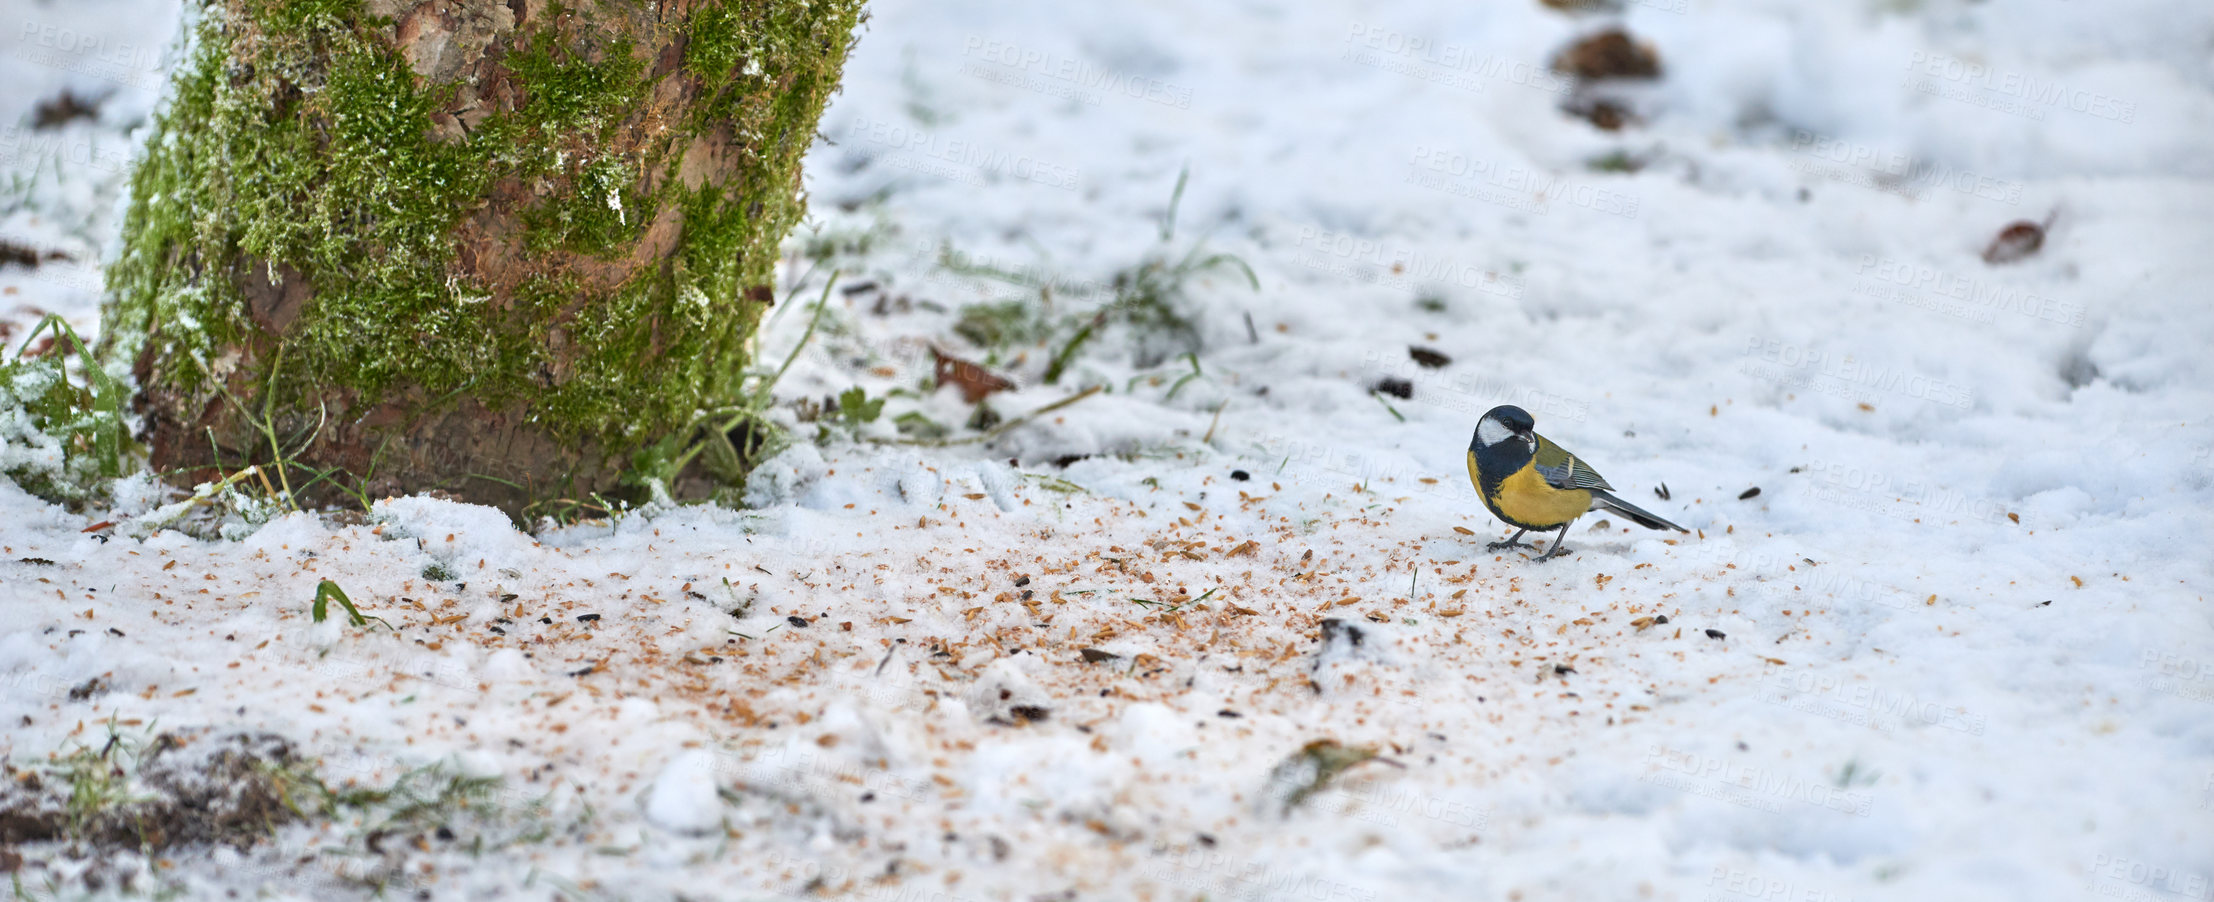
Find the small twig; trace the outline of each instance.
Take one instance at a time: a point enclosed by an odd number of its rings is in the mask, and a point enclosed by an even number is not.
[[[735,413],[718,430],[725,435],[746,419],[761,419],[760,413],[772,399],[771,392],[794,363],[807,345],[820,322],[832,290],[841,274],[840,270],[833,270],[827,280],[809,323],[801,338],[775,373],[751,392],[737,408]],[[683,471],[706,446],[705,442],[696,442],[674,458],[668,471],[672,478]],[[696,430],[699,420],[695,419],[691,428]]]
[[[783,313],[791,307],[791,302],[796,296],[798,292],[820,267],[820,262],[811,262],[809,268],[798,280],[794,282],[784,298],[784,303],[771,318],[767,326],[773,328],[777,321],[781,319]]]
[[[277,345],[267,376],[260,419],[253,424],[258,426],[270,445],[273,456],[272,465],[278,469],[278,480],[285,488],[281,496],[270,482],[266,473],[261,474],[260,481],[272,498],[281,498],[290,506],[297,510],[297,502],[293,495],[284,464],[286,457],[274,427],[273,411],[277,385],[287,345],[280,341]]]
[[[1095,385],[1080,392],[1006,421],[981,434],[957,439],[871,439],[874,443],[932,447],[947,447],[988,442],[1013,429],[1026,424],[1041,416],[1077,403],[1101,391],[1103,387]]]
[[[1384,400],[1384,396],[1379,392],[1372,390],[1370,393],[1395,419],[1402,423],[1406,422],[1406,418],[1388,402]]]
[[[268,440],[276,459],[272,463],[279,468],[279,480],[286,483],[287,491],[283,497],[296,510],[297,504],[290,495],[289,482],[283,471],[283,453],[268,412],[273,404],[274,370],[273,365],[270,386],[265,391],[263,415],[258,420],[250,409],[228,389],[224,382],[213,374],[212,370],[196,351],[186,355],[201,371],[222,397],[229,401],[249,424],[258,428]],[[212,426],[209,430],[211,445],[216,445],[217,454],[220,458],[220,446],[214,441]],[[280,344],[274,363],[281,364],[283,348]],[[269,482],[264,474],[262,480],[266,488]],[[275,488],[269,488],[272,496],[276,496]]]
[[[1172,240],[1179,206],[1188,181],[1189,167],[1188,162],[1180,172],[1167,209],[1160,226],[1160,241],[1165,244]]]
[[[1056,384],[1083,344],[1091,337],[1095,330],[1106,323],[1107,313],[1103,311],[1094,316],[1087,324],[1080,328],[1053,358],[1049,363],[1044,379],[1047,384]]]
[[[841,274],[839,270],[833,270],[826,282],[822,295],[817,304],[814,314],[800,340],[771,379],[757,390],[758,395],[765,397],[795,362],[815,331],[826,308],[832,288]],[[730,426],[737,425],[734,420]]]
[[[193,508],[210,502],[214,497],[238,482],[252,476],[260,475],[260,467],[256,465],[237,472],[217,483],[205,484],[188,498],[162,507],[130,523],[127,530],[132,536],[142,538],[150,535],[185,515]]]

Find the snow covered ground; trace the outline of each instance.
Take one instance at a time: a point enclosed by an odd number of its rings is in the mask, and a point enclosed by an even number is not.
[[[499,779],[436,829],[375,814],[286,829],[261,847],[76,858],[44,846],[17,849],[22,893],[312,899],[424,893],[432,898],[1307,899],[2214,899],[2214,362],[2213,8],[2198,2],[1643,0],[1613,14],[1567,15],[1538,4],[889,2],[875,9],[808,165],[817,227],[795,237],[789,288],[810,298],[840,269],[829,312],[778,392],[797,401],[860,387],[887,403],[879,420],[785,452],[755,477],[749,510],[661,509],[526,536],[495,511],[428,498],[386,499],[366,523],[292,514],[234,541],[85,536],[108,512],[69,513],[0,483],[0,752],[20,768],[119,736],[273,734],[318,761],[330,782],[375,788],[423,772]],[[0,267],[0,310],[18,335],[47,310],[90,332],[132,131],[155,105],[173,5],[153,0],[0,3],[0,238],[71,259]],[[1637,502],[1699,531],[1689,538],[1579,522],[1568,558],[1539,565],[1481,548],[1503,534],[1466,485],[1461,456],[1477,415],[1516,402]],[[1182,283],[1189,334],[1109,329],[1048,384],[1056,340],[981,345],[958,330],[964,305],[1014,300],[1074,317],[1129,295],[1117,272],[1203,243],[1252,267],[1214,266]],[[1616,95],[1636,122],[1611,133],[1560,110],[1580,92],[1547,61],[1608,21],[1653,44],[1664,75]],[[987,365],[1017,385],[987,400],[1005,418],[1106,386],[982,444],[895,445],[902,413],[975,436],[957,391],[922,394],[934,347]],[[358,629],[308,614],[323,578],[399,629]],[[35,131],[33,106],[65,89],[105,98],[95,119]],[[2037,254],[1989,265],[1984,248],[2017,219],[2050,224]],[[809,310],[789,302],[762,341],[767,360],[799,343]],[[1326,740],[1377,754],[1287,805],[1333,755]],[[1172,235],[1161,227],[1188,168]]]

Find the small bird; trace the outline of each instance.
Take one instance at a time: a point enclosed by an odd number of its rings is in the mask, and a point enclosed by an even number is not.
[[[1469,475],[1490,513],[1519,530],[1506,541],[1489,543],[1488,550],[1530,546],[1518,540],[1528,531],[1560,530],[1550,548],[1534,560],[1541,562],[1564,553],[1563,539],[1570,524],[1588,510],[1610,509],[1647,528],[1690,531],[1637,507],[1610,493],[1612,487],[1584,461],[1533,431],[1535,422],[1529,413],[1514,405],[1501,405],[1487,412],[1477,424],[1467,455]]]

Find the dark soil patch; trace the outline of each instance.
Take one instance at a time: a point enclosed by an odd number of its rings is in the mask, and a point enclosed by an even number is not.
[[[307,765],[283,738],[267,734],[239,734],[196,741],[165,732],[133,754],[111,741],[104,750],[87,749],[49,765],[24,768],[7,765],[5,786],[0,786],[0,848],[47,842],[79,843],[106,849],[164,851],[175,847],[225,845],[246,849],[299,816],[287,802],[288,795],[310,782]],[[71,805],[73,793],[83,796],[86,785],[109,781],[124,786],[128,770],[135,770],[138,784],[128,796],[118,792],[108,803]]]
[[[1661,74],[1661,65],[1657,54],[1650,45],[1636,40],[1619,28],[1608,28],[1582,38],[1558,54],[1553,61],[1553,69],[1586,81],[1609,79],[1655,79]]]
[[[38,267],[45,258],[39,251],[28,246],[0,239],[0,265],[12,265],[30,269]]]
[[[40,101],[35,107],[33,127],[37,130],[53,130],[79,120],[97,120],[100,108],[106,97],[83,98],[66,89],[60,95]]]
[[[1410,346],[1409,353],[1412,360],[1420,366],[1433,369],[1445,367],[1451,363],[1451,359],[1448,355],[1430,348],[1418,346]]]
[[[1372,391],[1406,400],[1412,398],[1414,386],[1409,380],[1392,377],[1387,377],[1379,380],[1370,387]]]

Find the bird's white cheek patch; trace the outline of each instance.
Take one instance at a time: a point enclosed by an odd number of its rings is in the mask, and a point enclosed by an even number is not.
[[[1480,421],[1477,432],[1478,441],[1480,445],[1488,447],[1507,440],[1513,437],[1513,432],[1498,421],[1490,418],[1486,418]]]

